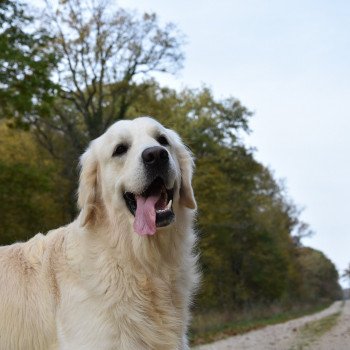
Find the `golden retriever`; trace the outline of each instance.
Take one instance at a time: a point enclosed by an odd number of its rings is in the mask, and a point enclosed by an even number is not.
[[[0,350],[95,350],[188,349],[186,334],[189,320],[189,307],[193,291],[198,279],[195,256],[193,252],[195,237],[192,226],[196,205],[191,184],[193,162],[190,154],[177,134],[147,116],[135,119],[119,121],[113,125],[101,136],[92,142],[81,158],[81,170],[78,198],[80,213],[76,220],[68,225],[49,232],[46,236],[38,234],[27,242],[0,247]]]

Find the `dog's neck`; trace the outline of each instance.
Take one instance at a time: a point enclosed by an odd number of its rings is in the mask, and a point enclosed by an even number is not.
[[[183,259],[184,254],[189,253],[188,250],[194,244],[188,240],[194,240],[185,229],[189,224],[185,222],[179,223],[175,221],[173,224],[168,227],[159,229],[153,236],[141,236],[134,232],[132,225],[132,220],[125,220],[125,216],[116,214],[112,220],[108,220],[100,221],[98,225],[92,225],[82,228],[82,232],[81,236],[85,242],[85,249],[90,250],[90,255],[93,256],[94,247],[102,245],[104,251],[114,259],[116,264],[120,264],[120,261],[127,262],[136,268],[151,272],[171,269],[172,270],[179,268],[179,264]],[[192,213],[185,214],[185,221],[192,221]]]

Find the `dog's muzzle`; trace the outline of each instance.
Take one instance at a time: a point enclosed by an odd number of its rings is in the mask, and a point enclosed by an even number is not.
[[[149,183],[141,193],[136,193],[128,192],[124,193],[124,197],[126,204],[130,211],[135,216],[134,225],[134,230],[141,235],[153,235],[156,231],[156,227],[163,227],[169,225],[174,219],[175,215],[172,207],[172,203],[174,191],[173,187],[169,188],[167,186],[169,179],[169,153],[164,147],[156,146],[147,148],[143,151],[141,156],[146,172],[146,176]]]

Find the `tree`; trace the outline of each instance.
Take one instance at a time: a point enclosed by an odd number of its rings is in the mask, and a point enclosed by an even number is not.
[[[344,271],[341,277],[348,280],[350,284],[350,263],[348,267],[348,268],[344,270]]]
[[[308,300],[312,302],[326,300],[334,300],[341,297],[341,289],[338,282],[339,275],[333,263],[320,251],[307,247],[302,247],[297,249],[297,258],[303,280],[302,293],[303,300]]]
[[[56,86],[50,79],[51,72],[56,62],[56,58],[53,52],[48,45],[50,38],[44,30],[35,30],[33,17],[27,15],[27,7],[20,2],[15,0],[4,0],[0,2],[0,118],[8,117],[6,118],[17,117],[15,121],[20,122],[22,117],[27,113],[40,109],[42,114],[46,110],[54,95]]]
[[[28,97],[27,101],[35,102],[37,109],[17,115],[13,119],[17,124],[31,129],[35,134],[38,141],[55,158],[64,162],[65,166],[62,170],[62,176],[70,181],[70,189],[68,199],[72,219],[76,215],[75,196],[78,159],[90,141],[104,132],[113,122],[124,118],[135,101],[149,88],[152,74],[159,72],[172,73],[181,68],[183,59],[181,36],[173,24],[160,25],[155,14],[145,14],[140,17],[135,13],[120,9],[115,9],[103,0],[59,0],[56,8],[48,2],[43,24],[46,33],[51,33],[50,42],[44,41],[38,47],[38,55],[44,55],[49,47],[55,54],[56,60],[49,84],[56,82],[53,96],[49,91],[47,97],[55,97],[49,109],[45,98]],[[15,89],[19,102],[26,101],[25,95],[16,85]]]
[[[33,135],[29,132],[7,127],[4,121],[0,125],[0,240],[0,244],[8,244],[18,240],[23,241],[40,231],[45,232],[68,222],[67,208],[64,199],[67,188],[66,182],[59,177],[60,165],[53,161],[43,149],[38,147]]]
[[[120,9],[116,10],[105,1],[94,1],[68,0],[59,2],[57,8],[50,12],[53,5],[47,2],[46,29],[56,37],[52,44],[60,59],[57,70],[55,71],[60,87],[52,115],[44,119],[40,114],[24,120],[35,127],[39,141],[53,153],[54,147],[53,133],[61,135],[66,139],[75,158],[83,151],[89,141],[103,133],[107,127],[117,120],[125,118],[128,110],[135,101],[150,86],[145,79],[155,72],[175,72],[181,67],[183,59],[181,48],[182,40],[175,26],[171,24],[160,26],[156,14],[144,14],[141,18],[135,13]]]

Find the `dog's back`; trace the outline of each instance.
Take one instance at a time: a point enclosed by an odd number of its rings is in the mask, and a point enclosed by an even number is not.
[[[3,350],[51,349],[50,346],[56,343],[55,310],[56,301],[54,281],[52,279],[54,273],[51,269],[50,262],[50,252],[52,243],[52,239],[39,234],[25,243],[17,243],[10,246],[0,247],[0,349]]]

